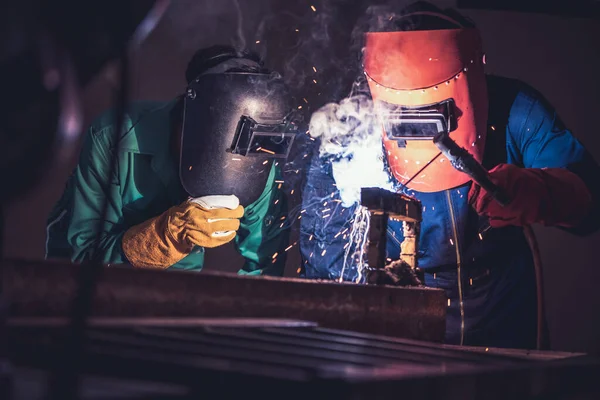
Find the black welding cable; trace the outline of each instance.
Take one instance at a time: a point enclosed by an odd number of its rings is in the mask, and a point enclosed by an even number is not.
[[[533,257],[536,286],[537,315],[536,324],[537,328],[536,341],[536,350],[547,350],[549,340],[547,336],[544,297],[543,269],[540,249],[533,228],[529,225],[525,225],[523,229],[525,236],[532,253]]]
[[[120,84],[117,94],[115,114],[114,146],[110,166],[109,178],[104,189],[105,197],[103,202],[102,217],[97,223],[95,239],[93,251],[89,260],[81,265],[79,272],[77,290],[72,305],[72,314],[71,323],[65,339],[64,353],[59,365],[56,366],[56,370],[49,383],[49,398],[53,400],[76,400],[79,387],[79,376],[84,358],[86,341],[87,320],[92,308],[92,303],[98,278],[103,271],[102,254],[100,247],[102,242],[103,226],[108,214],[109,206],[108,194],[111,180],[117,169],[118,155],[121,132],[124,122],[127,103],[127,93],[129,85],[129,66],[126,42],[120,50]]]

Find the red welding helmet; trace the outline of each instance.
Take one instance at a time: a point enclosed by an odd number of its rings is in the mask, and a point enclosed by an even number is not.
[[[381,113],[384,133],[383,139],[391,171],[399,183],[405,183],[419,173],[407,186],[411,189],[423,192],[441,191],[462,185],[470,179],[467,175],[458,171],[441,155],[422,172],[418,172],[441,152],[432,142],[433,136],[443,129],[462,147],[468,149],[479,162],[483,156],[488,109],[487,87],[483,68],[484,58],[479,32],[474,28],[437,30],[380,32],[366,33],[366,46],[364,52],[364,70],[375,104]],[[440,18],[449,19],[444,14]]]

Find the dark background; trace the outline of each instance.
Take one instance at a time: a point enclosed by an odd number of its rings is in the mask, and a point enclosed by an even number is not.
[[[348,93],[357,58],[350,50],[356,43],[349,33],[367,1],[342,1],[332,2],[275,0],[240,0],[241,22],[234,0],[176,0],[157,29],[133,56],[132,83],[132,99],[169,99],[182,92],[185,86],[184,72],[188,59],[197,48],[217,43],[229,43],[254,49],[263,54],[270,65],[283,72],[301,95],[299,103],[308,111],[332,99],[338,99]],[[567,125],[599,161],[600,159],[600,131],[598,127],[600,77],[600,21],[584,17],[591,13],[570,11],[568,17],[557,15],[557,10],[547,13],[521,13],[470,9],[460,11],[474,20],[481,30],[487,55],[487,72],[523,80],[541,91],[555,107]],[[562,350],[600,353],[600,266],[595,257],[600,246],[600,233],[587,238],[576,238],[555,229],[536,229],[543,255],[548,316],[553,347]],[[5,212],[5,256],[9,258],[41,259],[44,255],[46,217],[62,192],[65,182],[77,159],[75,154],[68,162],[48,168],[41,182],[24,196],[16,200]],[[110,106],[115,86],[114,67],[109,65],[84,91],[86,123]],[[240,259],[225,247],[208,255],[206,268],[234,271],[239,267]],[[289,251],[286,275],[295,276],[299,261],[297,247]],[[457,4],[453,1],[432,1],[440,6],[451,7]]]

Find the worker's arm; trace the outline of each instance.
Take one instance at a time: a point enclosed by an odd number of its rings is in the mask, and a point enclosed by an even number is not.
[[[307,180],[303,190],[302,199],[302,209],[300,229],[300,249],[302,257],[303,276],[308,278],[327,279],[337,279],[342,272],[344,264],[344,258],[350,242],[349,237],[351,222],[356,206],[345,208],[341,205],[339,194],[332,173],[331,164],[315,154],[308,169]],[[352,271],[343,271],[346,278]]]
[[[245,264],[238,274],[243,275],[260,275],[283,276],[286,258],[286,249],[289,245],[289,221],[287,221],[287,198],[279,182],[282,182],[280,167],[273,166],[263,193],[258,200],[246,207],[236,239],[236,246],[241,255],[246,259]]]
[[[109,176],[113,152],[110,145],[114,134],[114,127],[111,125],[98,129],[92,125],[85,137],[78,164],[72,176],[72,201],[68,201],[72,206],[72,210],[68,224],[67,237],[68,242],[72,249],[72,260],[79,262],[91,259],[96,240],[100,240],[98,247],[100,254],[98,259],[105,263],[122,263],[127,262],[121,246],[121,239],[126,229],[123,223],[121,192],[118,175]],[[103,214],[104,201],[108,200],[106,218]]]
[[[506,190],[512,200],[510,204],[504,207],[491,200],[487,194],[474,185],[470,194],[471,202],[479,213],[488,216],[493,227],[539,223],[549,226],[556,226],[578,234],[592,233],[600,224],[598,216],[599,189],[597,176],[600,171],[597,165],[581,144],[562,123],[554,110],[540,94],[529,88],[524,88],[516,98],[511,110],[508,129],[507,149],[517,165],[502,164],[490,171],[490,179]]]
[[[517,133],[514,137],[516,144],[521,150],[523,166],[527,168],[538,169],[545,168],[549,171],[560,171],[551,176],[557,180],[557,185],[563,185],[566,189],[557,194],[556,205],[563,208],[565,213],[576,211],[579,206],[587,211],[577,225],[563,228],[573,233],[581,235],[589,234],[597,230],[600,226],[600,167],[590,154],[562,122],[553,107],[544,99],[542,95],[531,89],[522,100],[522,106],[530,105],[530,111],[527,118],[520,127],[513,127]]]

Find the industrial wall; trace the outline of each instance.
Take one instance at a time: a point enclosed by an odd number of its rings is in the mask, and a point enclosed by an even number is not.
[[[233,0],[176,0],[157,29],[134,55],[132,98],[137,99],[169,99],[182,92],[185,85],[184,72],[189,57],[197,48],[218,43],[244,44],[262,53],[270,63],[287,73],[303,75],[297,81],[309,82],[304,90],[314,107],[322,104],[330,97],[336,97],[348,90],[343,79],[330,79],[339,65],[334,61],[350,63],[354,59],[343,52],[351,43],[345,32],[350,30],[365,1],[337,1],[338,7],[334,9],[323,6],[323,2],[298,0],[291,6],[287,0],[240,0],[239,9]],[[591,152],[600,161],[600,134],[597,121],[600,108],[600,45],[600,22],[582,18],[566,18],[535,14],[466,10],[465,14],[474,20],[481,29],[487,56],[487,72],[520,79],[540,90],[555,107],[566,124]],[[547,307],[553,347],[562,350],[600,352],[600,291],[596,287],[600,281],[600,269],[596,257],[600,244],[600,233],[587,238],[576,238],[555,229],[538,228],[537,232],[543,254]],[[77,158],[75,153],[71,160],[48,169],[46,176],[27,194],[6,209],[5,256],[11,258],[41,259],[44,254],[46,217],[60,194]],[[84,92],[86,122],[111,105],[114,87],[114,69],[109,66]],[[235,271],[241,261],[226,248],[208,255],[207,268]],[[299,257],[295,247],[290,252],[285,275],[296,275]],[[331,76],[318,75],[320,82],[313,82],[309,68],[310,64],[320,64]],[[432,1],[442,6],[454,6],[453,1]],[[299,47],[294,35],[302,35],[304,41]],[[320,25],[310,29],[310,17]],[[265,34],[265,27],[275,26],[279,27]],[[314,44],[315,52],[307,52],[306,47]]]

